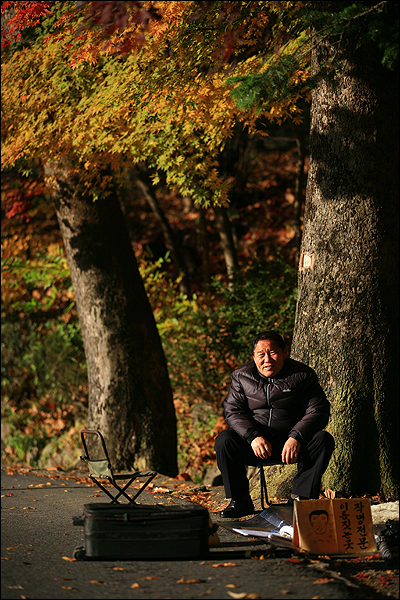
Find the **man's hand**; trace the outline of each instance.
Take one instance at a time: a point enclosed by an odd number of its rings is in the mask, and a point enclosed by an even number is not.
[[[251,443],[251,446],[255,455],[261,459],[267,459],[272,453],[272,449],[271,445],[268,440],[261,436],[254,439]]]
[[[282,462],[286,464],[292,464],[297,462],[298,454],[300,450],[300,444],[295,438],[289,437],[284,446],[282,452]]]

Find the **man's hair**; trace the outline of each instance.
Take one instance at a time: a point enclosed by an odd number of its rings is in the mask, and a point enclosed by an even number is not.
[[[311,517],[314,515],[319,515],[323,514],[326,515],[327,519],[329,519],[329,515],[327,511],[322,509],[320,510],[316,510],[312,511],[309,515],[309,519],[311,523]]]
[[[272,340],[276,342],[280,348],[284,351],[286,347],[285,342],[281,335],[274,331],[270,330],[263,332],[259,333],[253,338],[252,347],[252,354],[254,354],[255,348],[257,344],[261,340]]]

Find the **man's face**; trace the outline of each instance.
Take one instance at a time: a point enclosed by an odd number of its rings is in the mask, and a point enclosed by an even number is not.
[[[311,523],[312,527],[316,533],[320,535],[326,532],[327,528],[328,518],[326,514],[319,514],[315,515],[311,515]]]
[[[253,358],[258,369],[265,377],[274,377],[281,369],[288,354],[287,349],[284,352],[274,340],[259,340],[255,348]]]

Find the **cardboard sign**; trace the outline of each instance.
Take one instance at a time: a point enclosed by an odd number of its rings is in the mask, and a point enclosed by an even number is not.
[[[314,554],[349,554],[356,555],[373,553],[377,551],[374,537],[370,501],[366,499],[304,500],[294,501],[294,524],[293,545],[299,548]]]

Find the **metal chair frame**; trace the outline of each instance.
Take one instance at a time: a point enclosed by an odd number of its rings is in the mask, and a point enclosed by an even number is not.
[[[285,465],[279,460],[268,460],[268,459],[259,462],[257,466],[259,470],[260,491],[261,503],[261,507],[263,511],[265,508],[265,503],[269,505],[267,488],[264,470],[264,466]],[[265,502],[263,501],[265,496]]]
[[[104,439],[101,433],[96,430],[81,430],[81,439],[85,455],[79,458],[88,464],[89,470],[89,478],[111,499],[111,503],[121,504],[119,498],[122,496],[126,498],[130,504],[135,504],[136,499],[156,476],[158,472],[148,471],[135,471],[130,473],[116,474],[113,471]],[[85,439],[86,435],[96,435],[100,440],[104,454],[104,458],[98,459],[91,459],[89,453]],[[135,479],[142,477],[149,477],[146,481],[132,499],[126,492]],[[115,488],[118,493],[114,495],[101,484],[97,479],[105,479]],[[128,482],[121,487],[116,481],[128,480]]]

